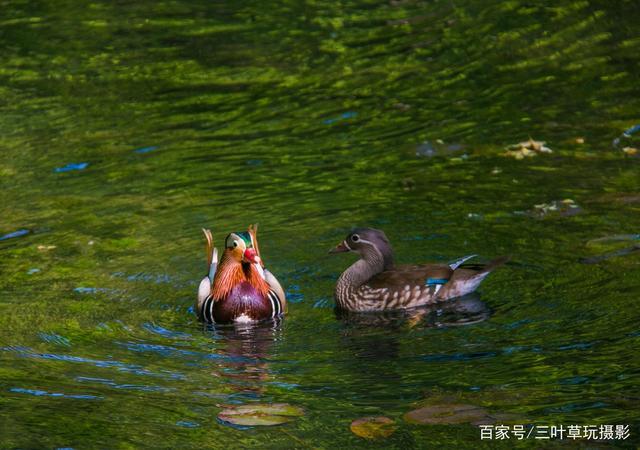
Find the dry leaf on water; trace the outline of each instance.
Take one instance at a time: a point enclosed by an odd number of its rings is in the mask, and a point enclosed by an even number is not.
[[[396,430],[395,422],[390,418],[382,416],[377,416],[373,417],[363,417],[352,422],[350,428],[352,432],[358,436],[368,439],[373,439],[386,438],[393,434]]]
[[[270,426],[283,424],[291,421],[300,416],[304,415],[304,411],[298,407],[282,403],[276,403],[272,404],[248,404],[228,407],[218,414],[218,418],[223,421],[236,425],[247,426]]]
[[[551,149],[545,146],[546,142],[542,141],[537,141],[529,137],[529,140],[521,142],[517,144],[511,145],[507,147],[508,151],[504,153],[505,156],[509,156],[513,157],[517,159],[523,159],[526,157],[532,157],[540,153],[552,153]]]

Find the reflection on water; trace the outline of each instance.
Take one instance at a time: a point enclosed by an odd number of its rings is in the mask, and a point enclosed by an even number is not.
[[[212,330],[213,338],[220,343],[217,353],[227,357],[224,361],[212,368],[212,375],[223,380],[227,387],[235,392],[234,398],[259,399],[269,384],[274,382],[276,378],[271,372],[268,361],[274,342],[282,339],[282,317],[255,324],[209,325],[205,327]]]
[[[209,1],[45,2],[3,2],[0,14],[0,338],[0,448],[143,448],[158,445],[172,448],[305,447],[359,448],[371,444],[349,432],[351,420],[379,414],[397,419],[399,430],[381,444],[391,448],[424,448],[444,441],[458,447],[476,447],[478,430],[465,425],[434,427],[407,424],[402,416],[429,398],[516,413],[537,424],[638,424],[637,408],[639,251],[635,251],[640,184],[637,152],[638,132],[619,138],[640,122],[638,7],[632,2],[569,1],[554,5],[519,1],[459,1],[213,2]],[[514,262],[491,275],[481,287],[481,296],[399,314],[335,316],[331,297],[337,276],[349,264],[323,256],[354,225],[384,228],[401,263],[445,262],[465,254],[510,255]],[[249,328],[202,328],[190,310],[202,271],[200,228],[209,226],[217,237],[259,221],[262,253],[292,300],[285,320]],[[214,420],[223,404],[280,401],[304,408],[307,414],[283,428],[236,430]],[[531,136],[554,151],[517,160],[502,155],[507,147]],[[579,214],[545,213],[568,204],[579,205]]]

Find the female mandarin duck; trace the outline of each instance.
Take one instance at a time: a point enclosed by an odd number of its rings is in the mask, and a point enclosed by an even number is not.
[[[211,231],[203,229],[207,243],[206,247],[208,274],[200,283],[196,305],[197,316],[208,323],[252,322],[275,317],[285,313],[286,301],[284,291],[275,276],[265,269],[260,256],[257,240],[257,226],[251,225],[248,232],[235,232],[228,235],[225,242],[225,249],[219,262],[217,249],[213,245]]]
[[[432,304],[471,293],[493,269],[507,261],[506,257],[497,258],[485,265],[461,265],[475,255],[464,257],[451,264],[434,264],[399,266],[394,266],[392,247],[383,231],[369,228],[357,228],[329,253],[356,252],[361,258],[352,265],[339,277],[335,291],[335,297],[338,308],[351,311],[378,311],[410,308]]]

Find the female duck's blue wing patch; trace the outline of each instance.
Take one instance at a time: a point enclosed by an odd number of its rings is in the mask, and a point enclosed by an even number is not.
[[[443,278],[428,278],[425,283],[425,284],[429,289],[430,292],[432,296],[435,296],[443,286],[444,285],[449,281],[449,279]]]
[[[445,284],[450,280],[443,278],[428,278],[425,283],[426,286],[441,285]]]

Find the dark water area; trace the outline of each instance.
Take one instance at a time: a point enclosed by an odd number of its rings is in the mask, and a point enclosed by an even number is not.
[[[425,405],[471,404],[522,425],[630,425],[627,440],[576,440],[583,445],[638,445],[640,441],[640,312],[640,152],[640,133],[622,134],[640,122],[640,11],[635,2],[572,1],[538,4],[521,1],[308,1],[298,2],[226,2],[196,1],[0,2],[0,290],[0,448],[404,448],[496,446],[498,441],[481,441],[479,427],[466,423],[414,424],[404,414]],[[354,258],[326,254],[355,225],[385,229],[400,263],[445,262],[474,253],[481,261],[508,254],[512,261],[488,277],[474,297],[439,309],[373,316],[335,314],[332,295],[336,279]],[[288,293],[290,313],[282,320],[253,327],[202,327],[191,310],[199,280],[205,275],[203,227],[211,228],[218,247],[228,232],[259,222],[262,256]],[[304,415],[283,426],[241,428],[216,419],[225,406],[254,403],[285,403],[304,408]],[[396,422],[397,431],[386,439],[366,440],[350,432],[351,421],[366,416],[387,416]],[[546,142],[549,153],[505,147],[531,138]],[[541,446],[532,436],[521,444]]]

